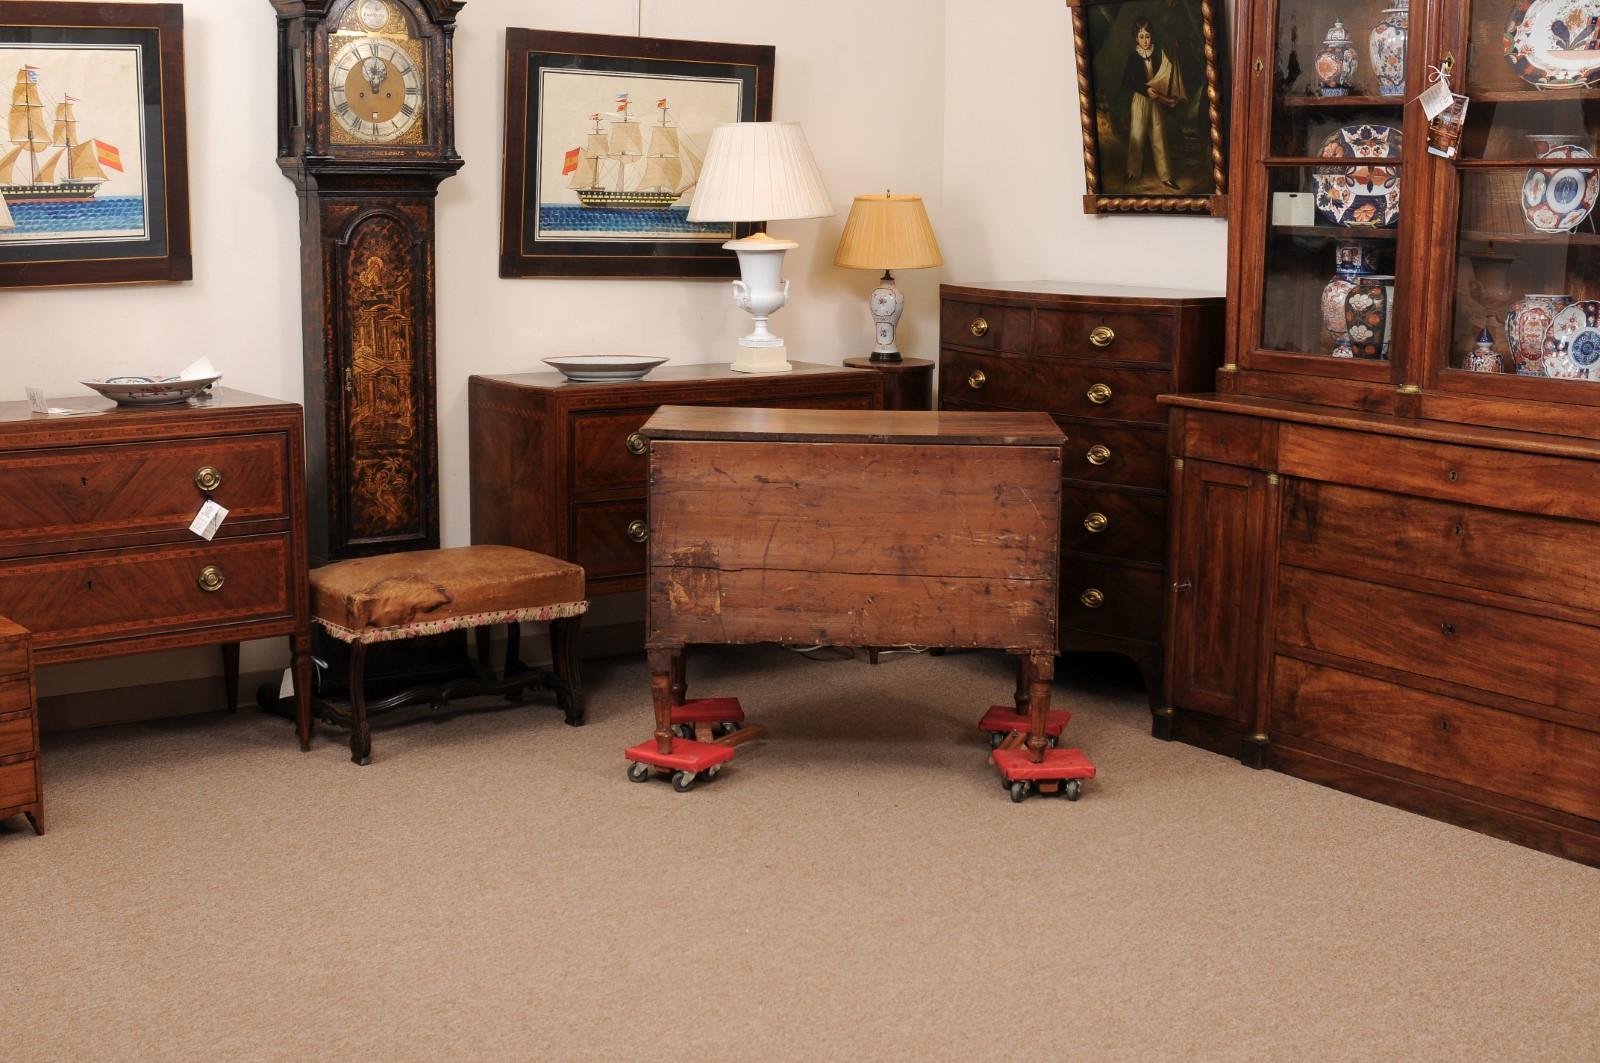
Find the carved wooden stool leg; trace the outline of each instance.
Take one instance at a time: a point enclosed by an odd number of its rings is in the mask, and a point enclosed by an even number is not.
[[[1028,657],[1029,685],[1030,694],[1029,701],[1030,730],[1027,743],[1030,760],[1036,764],[1043,761],[1047,744],[1046,730],[1051,696],[1051,682],[1053,678],[1054,658],[1053,654],[1033,654]]]
[[[1016,659],[1017,666],[1014,699],[1016,711],[1020,714],[1028,713],[1029,699],[1029,683],[1027,662],[1028,658],[1024,655],[1018,655]]]
[[[565,722],[571,726],[581,726],[585,720],[581,689],[579,648],[581,627],[581,616],[553,620],[550,626],[553,669],[557,680],[558,703],[565,713]]]
[[[656,726],[654,734],[657,751],[664,754],[670,753],[672,748],[672,710],[674,705],[672,688],[674,676],[680,672],[682,657],[681,650],[676,651],[664,648],[647,648],[647,656],[651,679],[651,692]]]
[[[357,642],[351,644],[349,671],[349,693],[351,704],[351,723],[352,729],[350,743],[352,759],[356,764],[365,766],[371,763],[371,735],[364,689],[365,658],[367,647],[365,643]]]
[[[492,627],[485,625],[481,625],[474,628],[474,633],[476,649],[476,664],[480,678],[489,681],[493,681],[495,677],[492,665]]]
[[[505,663],[505,674],[509,676],[527,669],[520,658],[520,623],[508,623]]]
[[[309,750],[314,728],[312,709],[312,685],[311,640],[309,634],[296,634],[291,636],[291,665],[293,676],[297,730],[302,752]]]
[[[240,645],[237,641],[220,645],[226,689],[226,703],[229,712],[237,712],[239,703]]]

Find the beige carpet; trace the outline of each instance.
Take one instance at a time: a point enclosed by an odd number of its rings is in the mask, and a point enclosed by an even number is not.
[[[91,1060],[874,1060],[1103,1059],[1594,1060],[1600,1057],[1600,872],[1149,736],[1142,695],[1108,680],[1058,679],[1056,697],[1077,712],[1069,732],[1102,769],[1082,801],[1005,799],[972,725],[984,706],[1010,692],[1009,664],[994,654],[818,662],[763,648],[711,653],[693,663],[692,692],[739,695],[774,736],[744,750],[723,777],[687,795],[625,781],[621,749],[649,733],[645,671],[637,658],[589,665],[590,725],[568,730],[553,710],[523,710],[378,732],[372,767],[355,768],[336,734],[299,755],[283,722],[249,712],[59,736],[45,748],[51,833],[35,840],[19,818],[0,825],[0,893],[6,898],[0,1052],[6,1063]]]

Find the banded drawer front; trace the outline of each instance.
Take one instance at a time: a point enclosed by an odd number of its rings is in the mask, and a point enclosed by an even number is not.
[[[28,653],[27,644],[24,639],[0,639],[0,679],[20,674],[26,674],[28,669]]]
[[[1170,387],[1170,375],[1163,370],[1113,369],[1095,365],[1043,359],[1030,359],[945,350],[941,357],[940,377],[942,394],[1009,409],[1040,409],[1067,416],[1143,423],[1165,427],[1167,417],[1155,398]]]
[[[572,510],[572,560],[583,567],[590,583],[607,578],[642,577],[646,569],[648,528],[646,523],[647,503],[643,497],[604,503],[575,505]]]
[[[0,457],[0,542],[48,541],[70,535],[75,540],[100,534],[152,531],[185,532],[208,494],[229,510],[228,522],[286,518],[289,502],[287,486],[288,440],[281,432],[256,435],[8,453]]]
[[[1423,575],[1440,582],[1600,612],[1600,586],[1594,579],[1596,559],[1600,557],[1600,526],[1591,524],[1291,478],[1285,485],[1285,516],[1281,542],[1282,558],[1289,563],[1340,573],[1390,572],[1405,575]]]
[[[1472,786],[1591,819],[1600,819],[1600,733],[1536,719],[1281,656],[1274,667],[1271,730],[1274,742],[1288,735],[1439,778],[1472,781]]]
[[[1002,350],[1025,354],[1031,346],[1032,310],[946,299],[941,302],[941,343],[985,350]]]
[[[1280,570],[1275,621],[1281,653],[1301,648],[1417,674],[1542,705],[1559,707],[1600,721],[1600,671],[1590,666],[1600,632],[1597,628],[1284,565]]]
[[[33,731],[32,712],[26,709],[22,711],[0,712],[0,758],[33,752]],[[27,701],[27,685],[24,681],[24,701]]]
[[[1166,488],[1168,479],[1165,429],[1116,428],[1099,424],[1061,423],[1069,438],[1064,450],[1063,475],[1070,479],[1162,489]]]
[[[1094,562],[1075,556],[1063,556],[1060,583],[1061,592],[1060,621],[1062,627],[1134,639],[1150,640],[1159,638],[1162,621],[1162,573],[1157,570],[1130,567],[1113,562]]]
[[[1103,359],[1117,361],[1145,361],[1155,363],[1169,363],[1173,357],[1173,325],[1170,317],[1160,312],[1142,313],[1039,309],[1034,328],[1033,353],[1081,359]]]
[[[6,763],[0,760],[0,809],[32,804],[37,798],[37,766],[30,753],[28,758]]]
[[[1166,499],[1164,495],[1118,491],[1106,488],[1067,486],[1063,490],[1061,545],[1063,550],[1109,557],[1161,563],[1165,553]]]
[[[0,565],[0,613],[31,629],[36,647],[191,630],[199,626],[284,617],[291,613],[288,532],[180,546],[167,545],[88,554],[54,555]]]

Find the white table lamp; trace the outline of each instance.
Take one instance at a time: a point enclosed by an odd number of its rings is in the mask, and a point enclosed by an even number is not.
[[[896,328],[904,308],[904,298],[895,284],[891,269],[927,268],[942,265],[942,256],[920,195],[882,195],[856,196],[836,253],[835,266],[885,271],[869,298],[869,309],[875,323],[875,344],[870,358],[876,362],[899,362],[902,358],[896,342]]]
[[[738,222],[765,222],[830,216],[835,213],[802,130],[797,123],[750,122],[721,125],[713,131],[688,213],[689,221]],[[754,316],[753,331],[741,338],[731,369],[743,372],[766,373],[790,371],[783,340],[768,329],[768,318],[785,304],[790,284],[781,277],[784,252],[799,244],[760,233],[722,245],[738,255],[741,279],[734,282],[734,304]]]

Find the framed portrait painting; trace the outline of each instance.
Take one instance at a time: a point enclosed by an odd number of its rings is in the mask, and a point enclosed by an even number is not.
[[[1116,212],[1226,214],[1227,51],[1221,30],[1221,0],[1067,0],[1072,14],[1086,172],[1085,213]]]
[[[737,259],[720,245],[755,231],[758,226],[690,222],[687,217],[712,129],[722,123],[771,120],[774,53],[773,47],[509,29],[506,42],[506,117],[500,276],[635,277],[738,277]]]
[[[7,119],[0,145],[0,287],[190,280],[192,276],[185,132],[182,5],[39,2],[0,2],[0,75],[9,90]]]

